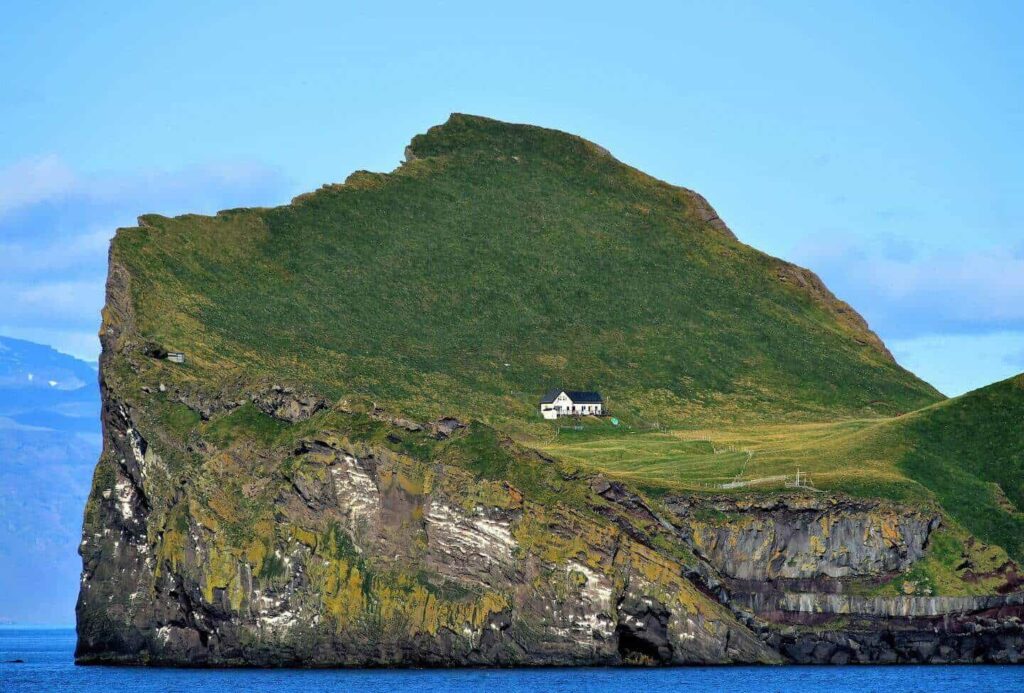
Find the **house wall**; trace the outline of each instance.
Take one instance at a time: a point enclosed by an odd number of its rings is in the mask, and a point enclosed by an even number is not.
[[[575,404],[564,392],[554,399],[553,403],[541,405],[541,412],[544,419],[554,419],[559,416],[572,415],[600,415],[603,411],[603,405],[590,403],[584,404]]]

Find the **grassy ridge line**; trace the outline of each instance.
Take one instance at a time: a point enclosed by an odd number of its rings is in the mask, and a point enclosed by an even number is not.
[[[226,211],[215,217],[145,217],[141,228],[122,230],[114,241],[114,257],[130,271],[140,335],[189,354],[191,372],[199,382],[217,383],[271,378],[305,385],[331,397],[363,395],[392,410],[420,418],[452,414],[506,425],[534,416],[537,395],[555,382],[598,388],[614,400],[621,415],[691,426],[704,421],[814,419],[892,414],[939,400],[940,394],[893,362],[865,327],[847,319],[788,264],[753,250],[724,233],[696,194],[657,181],[614,160],[590,143],[563,133],[462,115],[413,140],[413,160],[390,175],[357,172],[343,186],[328,186],[281,208]]]

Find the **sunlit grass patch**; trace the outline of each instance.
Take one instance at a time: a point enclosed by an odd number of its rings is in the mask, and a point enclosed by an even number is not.
[[[925,496],[925,491],[897,468],[900,447],[898,431],[893,429],[893,421],[875,419],[806,424],[762,424],[660,432],[630,432],[575,442],[563,438],[537,443],[546,453],[618,478],[688,490],[722,491],[721,485],[736,481],[750,484],[747,488],[761,490],[784,487],[783,477],[791,477],[798,471],[808,476],[816,488],[890,497]]]

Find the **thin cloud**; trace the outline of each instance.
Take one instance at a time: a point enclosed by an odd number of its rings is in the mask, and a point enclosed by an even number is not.
[[[795,249],[795,259],[817,271],[834,291],[856,308],[883,337],[908,338],[936,334],[980,334],[1009,330],[1024,331],[1024,258],[1012,246],[994,247],[962,253],[923,250],[905,243],[895,243],[889,239],[877,239],[862,245],[841,241],[825,244],[810,242]]]
[[[16,208],[56,198],[68,193],[76,186],[77,180],[70,168],[57,156],[51,154],[22,160],[0,170],[0,216]]]
[[[987,384],[1005,379],[1021,372],[1024,367],[1024,331],[1000,331],[987,334],[966,335],[962,334],[930,335],[905,339],[890,340],[889,345],[898,360],[904,365],[922,376],[947,395],[954,396]],[[964,363],[969,363],[971,368],[964,368]]]
[[[3,263],[8,278],[62,270],[75,270],[93,264],[107,252],[114,229],[105,225],[65,239],[48,240],[46,233],[34,242],[25,239],[12,242],[0,242],[0,258],[17,258],[17,263]]]
[[[286,201],[292,192],[280,172],[264,166],[245,162],[198,166],[174,172],[144,171],[92,176],[77,173],[58,157],[50,155],[23,160],[0,170],[0,296],[0,333],[50,344],[62,351],[90,360],[98,355],[97,331],[102,307],[108,243],[117,227],[134,225],[139,214],[213,213],[224,208],[274,204]]]
[[[28,317],[44,313],[49,317],[59,319],[62,324],[75,321],[82,313],[102,299],[103,289],[103,276],[97,276],[93,280],[72,281],[36,282],[26,285],[8,285],[0,284],[0,292],[10,297],[4,304],[0,306],[0,314],[6,317],[17,316]]]

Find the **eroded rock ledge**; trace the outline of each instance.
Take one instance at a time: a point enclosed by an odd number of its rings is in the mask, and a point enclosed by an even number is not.
[[[817,495],[809,496],[793,495],[770,499],[678,498],[668,503],[687,531],[696,550],[722,573],[736,580],[863,577],[903,571],[923,556],[930,534],[940,523],[939,515],[889,503]]]
[[[771,498],[673,498],[666,502],[679,529],[721,582],[720,598],[771,647],[795,663],[1013,663],[1024,661],[1024,593],[971,596],[873,596],[849,593],[905,571],[924,556],[932,533],[940,523],[938,514],[890,503],[835,496],[794,494]]]

